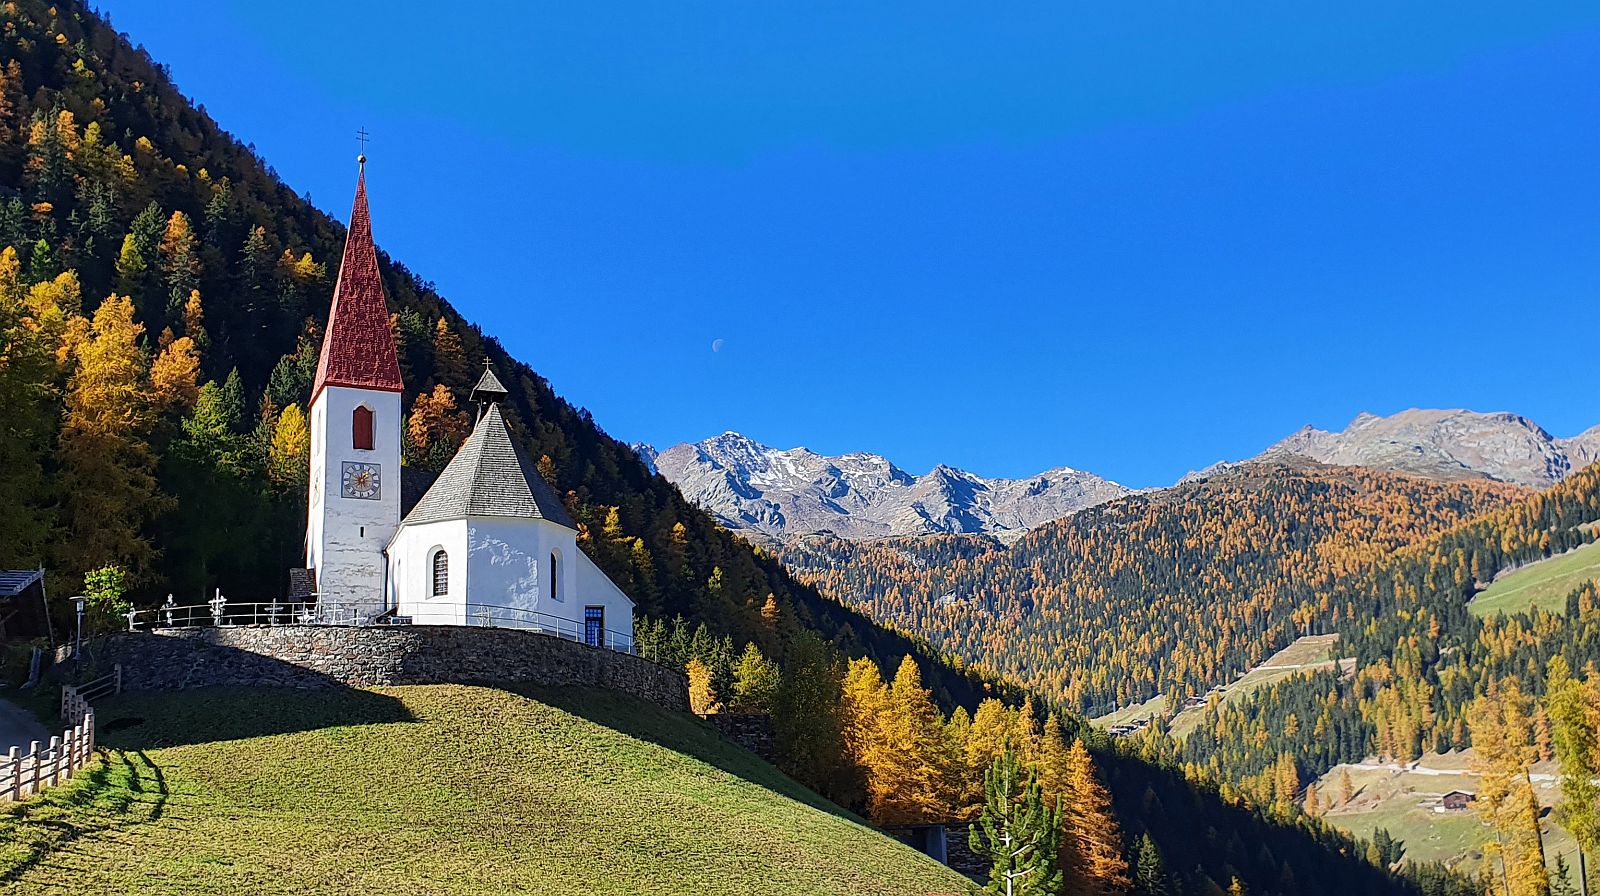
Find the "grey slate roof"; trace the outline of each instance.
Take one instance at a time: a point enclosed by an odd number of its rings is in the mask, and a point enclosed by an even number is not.
[[[419,523],[479,516],[545,519],[570,528],[576,527],[559,498],[512,438],[497,404],[490,404],[465,442],[424,496],[404,519],[404,523]]]
[[[471,400],[475,402],[486,400],[492,402],[509,394],[508,390],[499,381],[486,361],[483,375],[471,391],[470,396]]]

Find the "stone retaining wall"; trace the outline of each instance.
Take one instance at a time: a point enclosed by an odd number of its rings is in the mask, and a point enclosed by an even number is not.
[[[763,714],[738,714],[723,712],[704,716],[724,737],[746,750],[775,765],[777,760],[774,744],[775,736],[771,716]]]
[[[674,711],[689,711],[685,674],[642,658],[529,631],[482,627],[432,626],[357,627],[285,625],[273,626],[202,627],[116,634],[84,646],[96,664],[122,663],[126,690],[143,690],[252,685],[305,688],[359,687],[446,683],[479,684],[529,683],[545,686],[581,686],[606,688],[632,694]]]

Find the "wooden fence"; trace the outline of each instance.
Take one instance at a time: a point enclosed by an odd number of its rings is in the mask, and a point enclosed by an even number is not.
[[[0,801],[15,801],[40,792],[43,788],[63,783],[90,762],[95,753],[95,714],[90,700],[120,692],[122,683],[121,667],[117,664],[112,673],[82,685],[63,685],[61,715],[67,726],[62,735],[52,737],[46,746],[34,740],[25,753],[14,745],[0,764]]]

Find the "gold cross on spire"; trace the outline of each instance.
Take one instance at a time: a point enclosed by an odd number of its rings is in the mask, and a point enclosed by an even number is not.
[[[365,147],[370,137],[369,131],[368,133],[363,126],[357,130],[357,136],[360,146],[360,153],[358,156],[358,163],[364,165],[366,160]]]

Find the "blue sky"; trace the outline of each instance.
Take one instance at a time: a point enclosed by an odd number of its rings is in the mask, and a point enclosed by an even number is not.
[[[1029,5],[788,3],[364,5],[137,2],[111,4],[112,21],[169,66],[179,86],[327,211],[348,214],[357,126],[371,130],[369,181],[376,239],[618,438],[667,445],[734,429],[778,447],[877,451],[919,474],[940,461],[990,475],[1020,476],[1065,463],[1140,486],[1163,484],[1218,459],[1246,457],[1305,423],[1339,429],[1361,410],[1385,414],[1413,406],[1520,411],[1562,436],[1600,422],[1600,5],[1346,2],[1308,11],[1268,2]]]

